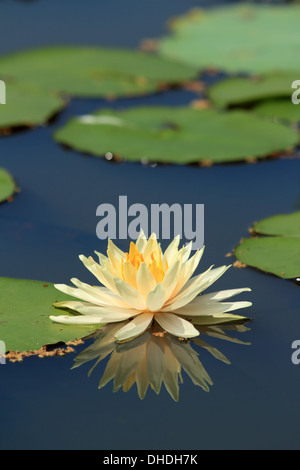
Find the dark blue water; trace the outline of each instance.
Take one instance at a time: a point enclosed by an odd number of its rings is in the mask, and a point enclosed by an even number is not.
[[[1,382],[0,397],[0,448],[5,449],[237,449],[241,448],[276,449],[299,449],[299,398],[300,368],[291,362],[291,343],[300,337],[300,290],[294,283],[269,276],[252,269],[237,269],[232,267],[214,286],[219,289],[249,286],[253,291],[242,296],[254,304],[245,313],[254,319],[248,332],[234,335],[242,340],[252,342],[251,347],[213,339],[208,340],[232,361],[230,366],[220,362],[203,350],[199,350],[199,357],[214,382],[209,394],[194,385],[186,375],[180,389],[180,398],[177,404],[163,388],[158,396],[150,389],[142,402],[138,397],[134,386],[128,393],[112,393],[112,384],[96,389],[104,368],[100,366],[88,377],[89,363],[70,371],[75,355],[88,345],[79,346],[75,353],[61,358],[30,358],[21,363],[0,365]],[[75,100],[51,125],[1,138],[0,164],[13,174],[21,188],[13,203],[2,204],[0,214],[0,275],[65,283],[73,276],[87,282],[92,281],[78,259],[79,253],[92,254],[95,249],[104,253],[107,243],[96,238],[96,207],[104,201],[117,205],[119,195],[127,195],[129,204],[142,203],[148,207],[155,202],[205,204],[205,253],[199,271],[213,264],[217,266],[232,262],[224,256],[233,249],[254,221],[278,213],[288,213],[300,208],[300,158],[271,160],[253,164],[217,165],[209,168],[166,166],[148,166],[130,163],[114,163],[65,150],[51,139],[53,132],[71,116],[90,112],[107,104],[100,100]],[[109,2],[64,0],[25,2],[1,0],[1,54],[37,46],[56,44],[88,44],[136,47],[144,37],[156,37],[164,33],[167,19],[197,5],[208,6],[218,2],[185,0],[133,1],[113,0]],[[191,92],[174,91],[135,100],[119,100],[112,106],[127,107],[133,104],[187,104],[196,97]],[[124,240],[119,246],[127,249]]]

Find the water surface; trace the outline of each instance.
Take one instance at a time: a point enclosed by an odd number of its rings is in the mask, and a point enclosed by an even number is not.
[[[249,286],[253,291],[242,298],[253,301],[253,307],[244,312],[255,320],[249,324],[250,331],[235,336],[252,344],[248,346],[225,342],[213,338],[209,341],[231,360],[231,366],[219,362],[206,351],[198,349],[200,359],[214,382],[208,393],[195,386],[185,374],[178,403],[174,402],[164,387],[158,396],[150,389],[142,402],[138,397],[134,386],[127,394],[120,391],[112,394],[112,383],[97,389],[104,367],[87,376],[90,365],[86,364],[71,371],[75,355],[85,348],[86,344],[62,358],[30,358],[21,363],[1,365],[0,412],[1,419],[0,448],[6,449],[180,449],[299,448],[299,414],[298,393],[300,369],[291,362],[291,343],[300,337],[300,306],[299,285],[250,269],[232,268],[214,286],[219,289]],[[22,190],[13,203],[2,204],[0,215],[0,275],[65,283],[73,276],[87,282],[92,280],[77,258],[79,254],[91,255],[95,249],[104,252],[107,244],[96,237],[96,207],[103,202],[117,204],[119,195],[127,195],[129,204],[140,202],[148,207],[154,203],[205,204],[205,254],[201,263],[203,271],[213,263],[217,266],[232,262],[224,256],[233,249],[254,221],[278,213],[288,213],[300,208],[300,162],[299,158],[270,160],[254,164],[216,165],[210,168],[191,166],[149,166],[125,162],[116,164],[105,160],[85,156],[57,145],[52,138],[53,132],[71,116],[90,112],[107,104],[102,100],[76,100],[50,125],[0,139],[0,164],[13,174]],[[33,47],[58,44],[91,44],[95,45],[137,47],[143,38],[160,36],[165,33],[165,20],[197,5],[206,7],[218,2],[169,0],[151,1],[115,0],[110,2],[66,0],[20,2],[1,0],[1,54]],[[119,100],[111,105],[117,108],[146,104],[187,104],[196,96],[189,91],[173,91],[133,100]],[[126,242],[121,242],[121,248],[126,249]]]

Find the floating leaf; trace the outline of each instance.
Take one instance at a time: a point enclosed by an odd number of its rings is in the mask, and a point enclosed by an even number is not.
[[[243,239],[241,243],[237,246],[234,253],[238,260],[245,264],[276,275],[282,278],[293,279],[300,276],[300,212],[296,212],[291,214],[274,216],[263,220],[253,225],[252,230],[254,234],[267,235],[262,237],[255,236],[249,239]]]
[[[2,168],[0,168],[0,203],[5,201],[12,197],[16,190],[16,185],[12,177],[7,171]]]
[[[220,107],[224,107],[242,105],[268,99],[273,98],[291,97],[293,91],[291,87],[292,84],[295,79],[295,74],[271,74],[258,77],[236,77],[223,80],[213,85],[209,89],[209,96],[213,103]]]
[[[164,56],[203,69],[214,68],[232,72],[246,72],[259,74],[271,71],[300,71],[299,57],[300,43],[299,27],[300,19],[300,9],[299,5],[279,6],[243,4],[206,10],[195,10],[174,20],[171,24],[173,34],[162,38],[158,44],[158,52]]]
[[[205,110],[194,109],[190,107],[139,107],[123,111],[116,111],[105,109],[90,115],[74,118],[55,133],[55,138],[58,142],[68,145],[81,152],[86,152],[98,156],[103,156],[107,153],[120,156],[131,161],[151,161],[183,164],[202,161],[216,163],[245,160],[249,157],[261,158],[269,155],[276,151],[283,151],[294,146],[298,143],[298,135],[296,131],[280,125],[274,124],[249,113],[238,111],[222,113],[209,109]]]
[[[291,99],[287,100],[268,100],[257,105],[254,110],[258,115],[269,117],[277,121],[284,121],[292,123],[300,123],[300,105],[296,105],[292,103]]]
[[[52,304],[57,301],[63,301],[70,297],[56,290],[52,284],[36,281],[6,278],[0,278],[0,339],[5,342],[7,351],[18,351],[20,352],[40,349],[42,346],[55,344],[59,342],[64,342],[71,341],[85,337],[96,329],[90,326],[76,326],[70,325],[66,326],[53,323],[49,318],[49,315],[53,314],[55,310]]]
[[[253,231],[265,235],[281,236],[296,237],[300,237],[300,212],[296,212],[291,214],[285,215],[287,214],[273,216],[265,219],[259,222],[256,222],[253,226]]]
[[[45,89],[63,93],[74,96],[93,96],[100,97],[138,95],[155,91],[165,84],[177,84],[183,81],[195,78],[196,73],[194,68],[173,62],[151,54],[147,54],[139,51],[93,47],[57,47],[36,49],[9,55],[0,60],[0,71],[4,80],[25,83],[36,84]]]
[[[46,122],[64,106],[64,101],[53,93],[42,89],[34,85],[25,85],[8,83],[6,86],[7,99],[5,105],[0,105],[0,128],[9,128],[14,127],[39,125]]]

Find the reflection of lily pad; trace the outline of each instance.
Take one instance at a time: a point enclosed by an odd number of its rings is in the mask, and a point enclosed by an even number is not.
[[[240,105],[273,98],[291,97],[292,91],[291,85],[295,79],[295,74],[270,74],[259,77],[236,77],[223,80],[211,86],[209,90],[209,95],[211,99],[217,106],[224,107],[232,105]]]
[[[16,186],[14,181],[10,174],[5,170],[1,168],[0,169],[0,203],[5,201],[12,197],[16,190]]]
[[[25,83],[36,84],[45,89],[60,92],[74,96],[94,96],[98,97],[136,95],[152,92],[159,89],[160,85],[167,84],[176,84],[189,79],[195,78],[195,69],[181,64],[177,64],[159,57],[138,51],[91,47],[77,47],[57,47],[37,49],[9,55],[0,60],[0,66],[1,74],[4,79]]]
[[[279,6],[242,4],[228,7],[215,8],[207,11],[195,10],[173,21],[171,25],[173,34],[163,38],[158,45],[158,52],[166,57],[204,69],[211,67],[228,71],[239,72],[264,73],[270,71],[299,71],[299,61],[300,39],[299,31],[300,15],[300,9],[299,5],[291,6]]]
[[[255,235],[261,234],[266,236],[261,237],[255,236],[249,239],[244,239],[236,248],[234,253],[238,260],[248,265],[276,275],[282,278],[293,279],[300,276],[300,211],[292,214],[274,216],[263,220],[253,225],[252,230]]]
[[[37,350],[43,346],[60,342],[64,342],[71,341],[85,337],[94,330],[92,326],[67,326],[55,324],[49,320],[49,316],[54,312],[53,302],[65,300],[67,296],[56,290],[52,284],[35,281],[6,278],[0,278],[0,339],[5,342],[7,351],[24,351]]]
[[[119,156],[132,161],[144,160],[182,164],[193,162],[206,161],[218,163],[243,160],[249,157],[265,157],[276,151],[283,151],[294,146],[298,143],[298,136],[297,132],[284,126],[274,124],[249,113],[239,111],[223,113],[219,113],[213,110],[200,110],[187,107],[141,107],[124,111],[102,110],[91,115],[85,116],[70,120],[65,126],[56,132],[55,139],[59,142],[70,146],[79,151],[86,152],[99,156],[103,156],[108,153]]]
[[[6,86],[6,94],[7,92],[6,104],[0,106],[0,128],[6,128],[22,126],[30,126],[42,124],[46,122],[64,106],[64,101],[53,93],[48,91],[43,90],[36,86],[15,84],[8,83]]]
[[[257,105],[254,109],[256,113],[262,116],[268,117],[274,120],[279,121],[284,121],[292,123],[300,123],[300,104],[296,105],[292,103],[291,99],[281,100],[268,100]]]

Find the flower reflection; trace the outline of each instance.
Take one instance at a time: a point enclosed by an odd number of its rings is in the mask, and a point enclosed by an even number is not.
[[[192,339],[180,339],[164,331],[157,325],[151,328],[133,340],[125,342],[116,342],[115,334],[120,325],[106,325],[92,335],[94,342],[88,347],[75,357],[73,369],[85,363],[95,360],[94,364],[87,374],[90,375],[99,363],[110,356],[99,384],[98,388],[102,388],[112,380],[114,393],[122,388],[125,393],[136,383],[138,395],[143,400],[149,387],[159,394],[163,383],[168,392],[176,402],[179,398],[179,385],[183,383],[182,370],[190,377],[194,385],[199,386],[205,391],[209,391],[209,386],[213,385],[212,380],[199,359],[199,353],[193,346],[204,348],[217,359],[227,364],[231,362],[217,349],[204,341],[203,336],[229,341],[241,344],[250,344],[231,336],[230,331],[242,333],[249,330],[244,323],[236,324],[197,326],[200,336]]]

